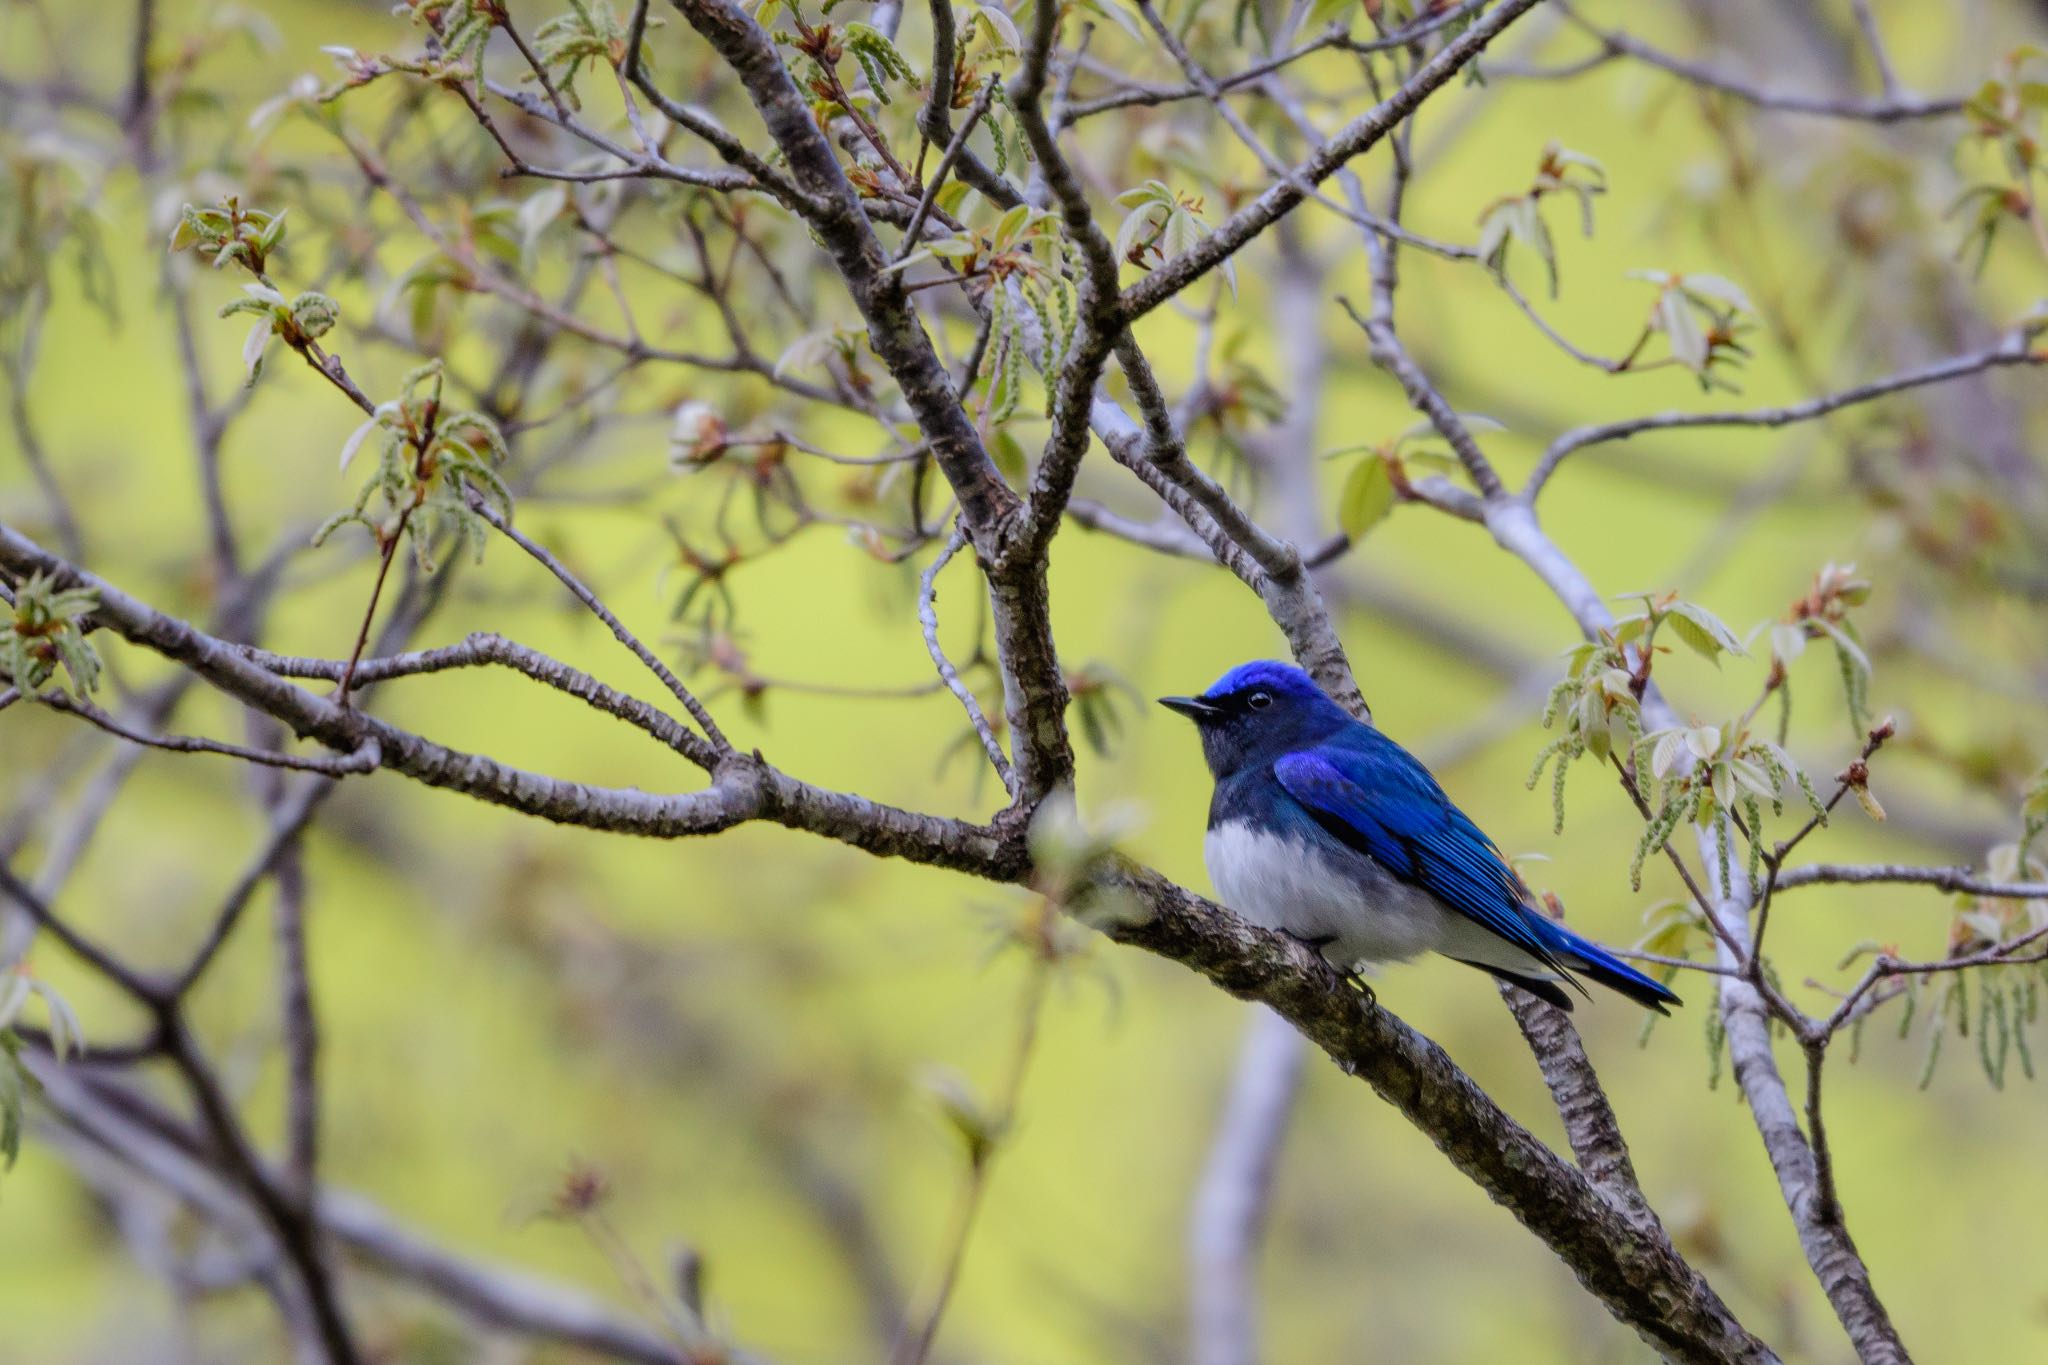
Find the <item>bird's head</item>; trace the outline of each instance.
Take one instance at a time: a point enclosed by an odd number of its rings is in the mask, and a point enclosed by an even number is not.
[[[1209,766],[1216,777],[1229,776],[1247,763],[1311,744],[1354,722],[1304,671],[1290,665],[1272,661],[1255,661],[1235,667],[1199,696],[1160,697],[1159,703],[1195,721]]]

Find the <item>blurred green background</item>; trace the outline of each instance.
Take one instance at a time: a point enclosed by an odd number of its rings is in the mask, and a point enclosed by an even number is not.
[[[925,1292],[962,1163],[923,1081],[936,1065],[992,1086],[1014,1034],[1022,962],[992,951],[1023,894],[764,828],[669,844],[558,829],[383,775],[345,784],[308,841],[314,962],[325,1031],[325,1174],[456,1247],[627,1299],[573,1228],[532,1218],[573,1160],[606,1174],[615,1224],[650,1265],[684,1244],[704,1254],[715,1315],[739,1342],[790,1363],[879,1359],[881,1305]],[[1626,347],[1651,296],[1632,266],[1725,274],[1797,330],[1800,363],[1766,330],[1740,396],[1704,395],[1682,370],[1615,379],[1571,363],[1469,265],[1406,254],[1400,323],[1456,405],[1506,422],[1487,448],[1517,478],[1563,426],[1654,410],[1778,403],[1894,368],[1874,329],[1914,326],[1917,293],[1960,235],[1939,214],[1970,162],[1949,156],[1958,128],[1712,120],[1666,77],[1617,62],[1565,84],[1509,79],[1447,92],[1423,117],[1411,225],[1462,242],[1490,199],[1522,189],[1546,141],[1598,156],[1611,179],[1591,242],[1555,214],[1564,292],[1553,304],[1527,259],[1517,277],[1561,331],[1609,354]],[[1920,554],[1922,524],[1968,476],[1936,457],[1903,507],[1866,495],[1849,456],[1911,426],[1912,400],[1822,426],[1670,436],[1576,458],[1545,498],[1545,525],[1604,592],[1677,587],[1742,630],[1782,613],[1824,562],[1857,561],[1878,587],[1869,633],[1886,641],[1905,618],[1938,622],[1969,668],[1880,647],[1872,701],[1910,736],[1875,784],[1904,828],[1877,828],[1851,809],[1807,850],[1814,858],[1968,861],[2011,832],[2011,778],[2041,763],[2048,640],[2037,600],[1985,590]],[[1174,965],[1101,944],[1052,998],[1014,1141],[1001,1157],[938,1357],[1023,1364],[1174,1359],[1182,1349],[1187,1208],[1248,1011]],[[1261,1279],[1271,1360],[1598,1362],[1648,1358],[1547,1252],[1369,1092],[1315,1058],[1284,1156]],[[1540,693],[1372,605],[1393,594],[1540,671],[1576,634],[1546,590],[1475,527],[1405,506],[1331,571],[1347,646],[1381,727],[1424,753],[1457,750],[1438,773],[1454,797],[1567,904],[1576,928],[1624,944],[1677,881],[1654,866],[1637,894],[1625,872],[1640,822],[1611,784],[1576,773],[1562,835],[1523,780],[1540,746]],[[2048,1359],[2048,1106],[2039,1083],[1989,1087],[1960,1039],[1922,1092],[1923,1041],[1894,1039],[1889,1016],[1830,1077],[1830,1123],[1851,1228],[1907,1341],[1939,1361]],[[30,397],[44,443],[84,522],[91,569],[170,611],[204,613],[203,532],[180,385],[156,291],[161,197],[204,193],[121,173],[96,203],[121,312],[110,326],[61,275]],[[1680,978],[1691,1005],[1640,1043],[1637,1013],[1604,997],[1578,1013],[1654,1203],[1746,1323],[1800,1362],[1850,1358],[1803,1259],[1736,1087],[1709,1084],[1703,979]],[[61,909],[143,962],[171,962],[193,943],[262,830],[239,770],[220,759],[149,755],[62,896]],[[33,1363],[128,1361],[170,1306],[54,1151],[34,1139],[0,1187],[0,1360]],[[1199,689],[1230,664],[1285,648],[1255,599],[1226,574],[1071,527],[1057,540],[1053,581],[1062,660],[1113,668],[1143,697]],[[742,566],[732,581],[752,665],[765,676],[861,688],[926,682],[912,566],[880,567],[828,531]],[[928,810],[985,814],[998,788],[942,754],[961,727],[950,697],[866,700],[771,688],[759,710],[713,701],[731,734],[805,779]],[[384,714],[447,743],[591,782],[687,790],[699,775],[615,724],[508,675],[476,670],[404,682],[375,694]],[[577,458],[590,486],[646,489],[619,505],[534,497],[519,518],[653,639],[677,590],[657,513],[699,509],[723,475],[671,476],[659,420],[619,425]],[[253,552],[351,495],[332,458],[356,418],[289,356],[277,357],[225,452],[236,517]],[[1182,722],[1129,702],[1112,754],[1082,754],[1081,805],[1142,811],[1129,851],[1199,890],[1207,774]],[[1534,1063],[1486,979],[1436,960],[1388,971],[1377,990],[1540,1135],[1563,1142]],[[1915,889],[1813,890],[1781,904],[1773,931],[1782,976],[1809,1009],[1860,939],[1937,957],[1951,924],[1947,900]],[[502,544],[461,581],[418,644],[495,629],[644,694],[631,660]],[[382,5],[267,2],[277,50],[218,63],[219,113],[193,115],[223,149],[241,143],[246,112],[337,43],[378,51],[417,41]],[[258,1136],[277,1141],[282,1092],[268,942],[252,923],[202,993],[201,1025]],[[1909,83],[1966,89],[2031,22],[2021,7],[1878,6]],[[301,559],[265,643],[284,652],[344,654],[374,565],[347,533]],[[1319,447],[1386,440],[1412,418],[1333,303]],[[1794,752],[1824,777],[1852,747],[1829,657],[1812,652],[1795,673]],[[367,1339],[397,1360],[443,1360],[435,1311],[363,1278],[350,1283]],[[9,804],[77,738],[65,718],[20,705],[0,717],[0,785]],[[110,89],[125,57],[125,6],[51,7],[56,49]],[[2018,317],[2041,290],[2042,263],[2015,231],[1968,293],[1994,323]],[[1705,721],[1748,702],[1758,665],[1672,661],[1673,701]],[[1248,361],[1288,387],[1257,255],[1224,308]],[[33,961],[104,1039],[135,1026],[124,1005],[46,946]],[[243,327],[209,320],[233,285],[202,276],[193,287],[215,388],[231,384]],[[211,1307],[208,1331],[265,1359],[268,1306],[251,1290]],[[0,517],[36,536],[49,526],[9,436],[0,436]],[[1337,293],[1364,296],[1366,267],[1339,223],[1302,213]],[[29,10],[0,10],[1,71],[24,81],[47,59]],[[1171,383],[1187,378],[1190,323],[1160,315],[1142,337]],[[1881,257],[1845,246],[1847,215],[1878,193],[1897,244]],[[1700,41],[1683,12],[1605,11],[1680,51]],[[949,638],[966,639],[972,566],[950,567],[938,600]],[[1083,488],[1147,517],[1147,501],[1096,451]],[[237,734],[235,707],[196,692],[178,715],[185,731]],[[2038,433],[2039,379],[2023,371],[1992,382]],[[351,366],[391,383],[405,357],[344,340]],[[677,301],[648,302],[670,337],[715,334]],[[1561,60],[1586,48],[1555,26],[1514,60]],[[170,4],[165,41],[208,22],[204,6]],[[677,372],[650,380],[652,395],[724,392]],[[155,660],[116,651],[130,681],[163,676]],[[327,188],[352,193],[352,169],[326,152]],[[1744,490],[1773,470],[1794,471],[1769,497]],[[663,69],[691,66],[672,28]],[[1938,452],[1974,437],[1936,429]]]

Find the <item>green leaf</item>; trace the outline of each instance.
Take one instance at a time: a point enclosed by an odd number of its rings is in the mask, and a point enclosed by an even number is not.
[[[1337,19],[1344,17],[1348,33],[1351,15],[1363,9],[1360,0],[1314,0],[1302,26],[1303,32],[1319,32]]]
[[[1161,240],[1161,250],[1169,259],[1183,255],[1194,247],[1200,239],[1201,231],[1192,213],[1183,206],[1177,205],[1168,211]]]
[[[1037,211],[1027,203],[1020,203],[1006,212],[998,222],[991,236],[992,244],[998,248],[1008,246],[1032,219]]]
[[[1157,230],[1161,208],[1156,202],[1148,199],[1141,201],[1119,226],[1114,245],[1116,257],[1119,262],[1128,260],[1140,239]],[[1131,191],[1120,197],[1120,201],[1127,199]]]
[[[1676,727],[1656,733],[1650,768],[1653,776],[1660,780],[1669,776],[1676,770],[1686,743],[1686,731]]]
[[[1512,214],[1510,205],[1501,204],[1488,211],[1481,221],[1481,233],[1476,249],[1478,256],[1498,270],[1502,263],[1499,258],[1512,226]]]
[[[1385,460],[1374,453],[1360,461],[1348,474],[1340,494],[1337,519],[1340,529],[1355,541],[1389,515],[1399,497]]]
[[[1672,605],[1663,616],[1663,621],[1671,627],[1683,642],[1710,661],[1718,661],[1719,654],[1724,651],[1738,655],[1746,654],[1740,641],[1726,625],[1710,612],[1694,603],[1680,601]]]
[[[1163,182],[1154,179],[1117,194],[1117,202],[1127,207],[1133,207],[1149,203],[1171,205],[1175,201],[1171,191]]]

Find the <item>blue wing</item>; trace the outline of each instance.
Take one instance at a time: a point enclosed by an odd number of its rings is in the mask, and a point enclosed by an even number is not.
[[[1286,755],[1276,762],[1274,771],[1283,788],[1334,838],[1370,857],[1395,876],[1434,894],[1439,900],[1566,976],[1549,935],[1526,906],[1527,890],[1492,841],[1452,803],[1421,762],[1375,730],[1360,727],[1341,741]]]
[[[1529,906],[1527,889],[1491,840],[1450,800],[1422,763],[1376,730],[1360,725],[1312,749],[1286,755],[1275,763],[1274,772],[1283,789],[1333,838],[1372,858],[1395,877],[1431,892],[1440,901],[1528,953],[1574,986],[1578,984],[1567,966],[1662,1014],[1680,999],[1665,986],[1633,968],[1598,945],[1541,916]],[[1568,1008],[1568,998],[1561,995],[1543,997]]]

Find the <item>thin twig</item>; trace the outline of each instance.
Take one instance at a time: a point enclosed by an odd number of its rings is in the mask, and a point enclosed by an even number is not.
[[[329,758],[292,755],[201,737],[174,735],[154,735],[134,729],[92,703],[57,691],[39,694],[35,699],[49,708],[83,719],[96,727],[129,742],[151,748],[178,753],[220,755],[263,766],[340,776],[372,772],[379,766],[375,748],[366,748]]]
[[[1591,445],[1627,439],[1645,432],[1730,427],[1772,428],[1819,418],[1839,410],[1913,388],[1950,381],[2001,366],[2048,364],[2048,355],[2031,345],[2045,324],[2027,324],[1989,348],[1901,372],[1826,395],[1783,406],[1735,411],[1698,413],[1669,412],[1574,428],[1553,439],[1519,495],[1524,501],[1534,501],[1561,463],[1573,453]]]
[[[473,509],[556,577],[580,603],[608,627],[614,637],[631,650],[685,708],[708,739],[710,747],[690,756],[707,770],[715,765],[719,755],[732,752],[732,746],[702,703],[640,639],[627,629],[602,601],[554,555],[522,533],[494,509],[478,500],[472,503]]]
[[[1671,55],[1626,33],[1594,26],[1560,2],[1553,5],[1610,51],[1656,67],[1698,87],[1719,92],[1768,111],[1880,124],[1948,116],[1961,112],[1966,101],[1961,97],[1924,98],[1889,92],[1882,98],[1847,97],[1833,98],[1764,88],[1710,66]]]
[[[963,681],[945,653],[939,639],[936,609],[936,579],[948,562],[966,543],[965,530],[957,525],[939,554],[921,575],[918,603],[918,614],[927,650],[942,682],[960,703],[986,755],[1008,793],[1014,798],[1020,790],[1017,776],[972,690]]]

